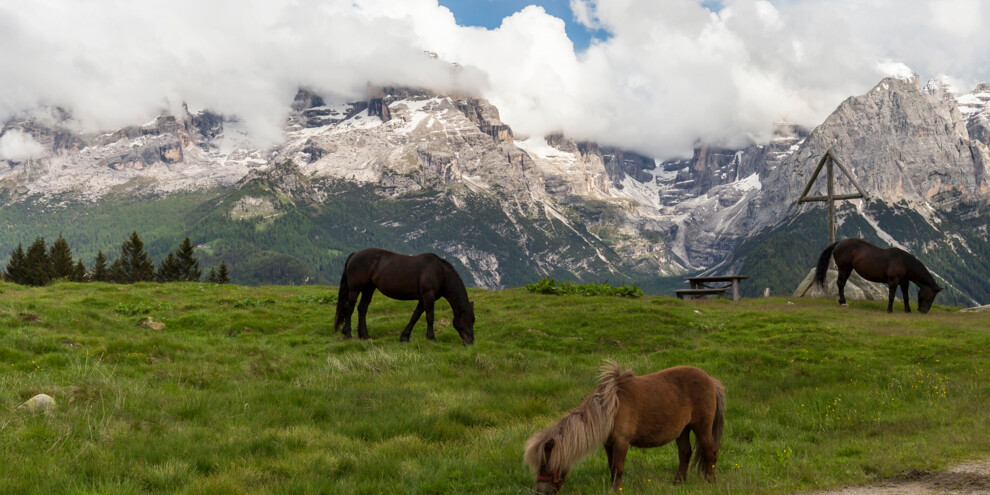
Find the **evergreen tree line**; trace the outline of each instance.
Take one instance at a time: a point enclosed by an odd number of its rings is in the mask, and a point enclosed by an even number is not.
[[[61,234],[49,248],[43,237],[37,237],[25,252],[21,244],[12,252],[3,275],[4,280],[23,285],[41,286],[57,281],[130,283],[155,281],[162,282],[200,281],[202,275],[198,261],[194,256],[194,247],[188,237],[156,267],[144,248],[144,243],[135,230],[121,245],[118,256],[110,264],[105,254],[99,250],[91,269],[87,270],[82,260],[73,261],[71,249]],[[205,281],[212,283],[229,284],[229,274],[225,263],[221,261],[217,267],[211,269]]]

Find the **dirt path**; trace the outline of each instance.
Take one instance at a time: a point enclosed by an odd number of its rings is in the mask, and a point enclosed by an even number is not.
[[[929,472],[912,469],[893,478],[871,485],[824,492],[817,492],[811,495],[990,495],[990,460],[960,465],[945,472]]]

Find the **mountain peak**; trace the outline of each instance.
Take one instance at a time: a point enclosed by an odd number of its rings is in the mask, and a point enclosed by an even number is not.
[[[939,74],[932,79],[928,81],[923,90],[926,93],[940,100],[954,99],[961,92],[949,76],[943,74]]]

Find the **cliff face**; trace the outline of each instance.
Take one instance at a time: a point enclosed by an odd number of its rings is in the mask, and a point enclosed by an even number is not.
[[[580,154],[582,159],[601,163],[615,187],[621,189],[623,181],[627,176],[642,183],[653,181],[653,175],[648,172],[656,168],[655,160],[633,152],[613,147],[601,146],[592,142],[581,142],[576,144],[577,150]]]

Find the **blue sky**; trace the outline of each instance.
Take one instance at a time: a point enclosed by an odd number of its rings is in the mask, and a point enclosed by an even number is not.
[[[439,0],[439,4],[449,9],[453,14],[458,24],[462,26],[478,26],[491,29],[499,26],[504,18],[517,12],[529,5],[537,5],[543,7],[547,13],[563,20],[566,26],[566,32],[578,52],[587,48],[593,38],[606,39],[611,35],[606,31],[589,29],[575,21],[569,0]],[[704,0],[700,3],[709,10],[716,11],[722,8],[722,0]]]
[[[458,24],[462,26],[478,26],[491,29],[499,26],[503,19],[521,10],[529,5],[539,5],[549,14],[559,18],[565,22],[567,35],[575,46],[575,50],[584,50],[589,45],[592,38],[604,39],[608,37],[608,32],[601,30],[591,30],[576,22],[570,6],[570,0],[543,0],[539,1],[527,0],[439,0],[440,4],[452,12]]]

